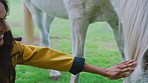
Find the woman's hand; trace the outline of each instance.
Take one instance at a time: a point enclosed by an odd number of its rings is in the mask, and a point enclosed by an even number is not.
[[[126,77],[130,75],[130,71],[131,72],[135,69],[136,63],[134,60],[130,60],[126,61],[111,67],[106,69],[106,72],[108,76],[107,77],[111,79],[116,79]]]

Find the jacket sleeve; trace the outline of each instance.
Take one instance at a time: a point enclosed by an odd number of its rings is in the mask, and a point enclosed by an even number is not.
[[[84,58],[76,57],[75,56],[73,64],[69,72],[75,75],[75,74],[79,73],[83,70],[85,59]]]
[[[17,59],[15,60],[17,60],[17,64],[29,65],[32,66],[40,68],[49,69],[53,69],[63,71],[69,71],[74,74],[76,74],[82,71],[84,64],[84,60],[85,62],[84,58],[82,58],[74,57],[74,56],[70,54],[66,54],[55,50],[50,48],[43,47],[30,45],[24,45],[19,42],[16,42],[16,46],[18,46],[13,48],[15,49],[19,47],[22,50],[20,50],[22,54],[22,60],[21,58]]]

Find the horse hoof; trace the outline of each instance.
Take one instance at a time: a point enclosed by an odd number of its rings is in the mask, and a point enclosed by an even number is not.
[[[51,80],[56,80],[56,81],[60,79],[61,73],[60,72],[55,70],[51,70],[50,76],[49,76]]]
[[[55,80],[56,81],[60,80],[60,76],[54,76],[50,77],[51,80]]]

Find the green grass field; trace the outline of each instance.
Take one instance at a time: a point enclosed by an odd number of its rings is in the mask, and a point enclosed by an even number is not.
[[[107,23],[103,22],[98,22],[90,25],[88,29],[86,41],[85,46],[85,54],[86,62],[97,66],[105,67],[109,67],[119,63],[120,61],[121,63],[121,57],[118,51],[118,50],[113,34],[112,30]],[[41,69],[28,66],[22,66],[18,65],[16,68],[17,75],[16,79],[16,83],[69,83],[70,77],[71,74],[68,72],[62,72],[62,76],[60,80],[58,81],[51,81],[49,78],[49,70]],[[68,20],[65,20],[56,18],[53,23],[52,25],[51,34],[51,47],[57,50],[67,53],[71,54],[71,35],[70,31],[69,24]],[[12,31],[15,37],[16,36],[24,36],[24,30],[22,25],[23,21],[23,10],[22,1],[20,0],[9,0],[11,10],[7,20]],[[122,83],[122,79],[116,80],[111,80],[105,77],[99,75],[83,72],[82,72],[80,76],[80,83]],[[35,36],[38,37],[39,35],[38,30],[39,29],[35,28]],[[23,40],[21,41],[24,41],[24,37]]]

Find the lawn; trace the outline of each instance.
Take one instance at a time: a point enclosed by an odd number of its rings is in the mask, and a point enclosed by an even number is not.
[[[85,46],[85,54],[86,62],[97,66],[105,67],[109,67],[119,63],[120,61],[121,63],[121,57],[118,50],[113,34],[113,32],[109,25],[105,22],[98,22],[90,25],[88,29],[86,41]],[[49,70],[41,69],[28,66],[17,65],[16,70],[17,72],[16,83],[69,83],[70,77],[71,74],[68,72],[62,72],[62,75],[60,80],[58,81],[51,81],[49,78]],[[56,18],[53,23],[52,25],[51,34],[51,47],[57,50],[67,53],[71,54],[71,35],[70,31],[69,24],[68,20],[64,20],[62,19]],[[22,43],[23,41],[24,43],[24,34],[23,23],[23,10],[22,1],[20,0],[9,0],[10,6],[10,14],[7,18],[7,20],[12,31],[14,36],[19,36],[23,37]],[[111,80],[105,77],[99,75],[83,72],[82,72],[80,76],[80,83],[122,83],[122,79],[116,80]],[[39,38],[39,33],[37,28],[35,28],[35,37],[38,38]],[[38,45],[40,42],[41,41],[38,41]]]

